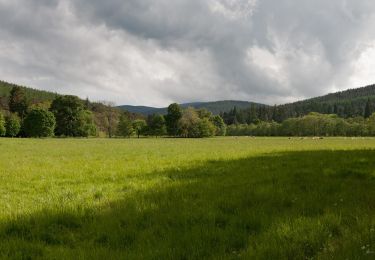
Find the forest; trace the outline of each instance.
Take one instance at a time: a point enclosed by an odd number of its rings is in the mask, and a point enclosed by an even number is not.
[[[249,103],[250,107],[239,109],[235,106],[228,111],[215,113],[204,107],[195,108],[191,106],[187,107],[175,103],[166,108],[164,114],[155,113],[147,115],[125,111],[110,102],[93,102],[70,95],[64,95],[31,89],[11,84],[0,81],[1,85],[0,136],[15,137],[48,137],[52,136],[63,137],[131,137],[152,136],[157,137],[164,136],[188,138],[197,138],[219,136],[362,136],[375,136],[375,111],[374,107],[375,93],[375,85],[359,88],[298,102],[282,105],[269,106],[255,103]],[[212,107],[217,111],[217,106],[221,102],[214,102]],[[228,102],[223,102],[224,106],[228,108]]]

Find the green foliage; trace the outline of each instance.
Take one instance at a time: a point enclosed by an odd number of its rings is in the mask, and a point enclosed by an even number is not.
[[[214,124],[207,118],[204,118],[200,120],[198,124],[199,134],[197,137],[205,138],[214,136],[216,132],[216,128]]]
[[[84,109],[83,103],[78,97],[74,96],[66,95],[68,96],[59,96],[54,99],[51,105],[50,110],[54,113],[56,120],[56,125],[55,134],[59,136],[76,137],[86,137],[90,135],[94,132],[94,125],[91,112]]]
[[[93,114],[91,111],[87,110],[81,110],[78,117],[80,122],[79,123],[79,136],[83,137],[96,136],[97,134],[97,128],[94,122]]]
[[[142,135],[146,133],[147,129],[147,122],[145,120],[141,119],[136,119],[138,120],[134,120],[132,123],[133,128],[138,138],[140,138],[140,135]]]
[[[6,117],[5,129],[6,127],[6,136],[11,137],[16,137],[20,133],[21,127],[21,121],[17,114],[13,113]]]
[[[148,135],[155,136],[157,136],[156,137],[165,135],[167,132],[166,127],[166,123],[163,115],[155,114],[148,117],[148,123],[147,121],[148,127]]]
[[[13,140],[0,138],[0,152],[2,157],[0,165],[0,230],[0,259],[229,259],[372,259],[375,248],[375,213],[374,200],[375,138],[326,138],[322,140],[277,138],[240,138],[216,138],[200,140],[143,138],[138,140],[79,139]]]
[[[24,89],[23,89],[20,87],[16,86],[11,89],[9,99],[9,108],[10,112],[15,113],[17,113],[22,119],[26,115],[28,106],[28,102],[27,102]]]
[[[48,137],[53,136],[56,123],[55,118],[52,112],[43,109],[38,108],[34,109],[33,109],[29,112],[24,120],[23,125],[23,130],[27,137]]]
[[[367,120],[362,117],[359,117],[344,119],[332,114],[328,115],[316,113],[311,113],[303,117],[295,118],[290,118],[284,121],[280,124],[275,122],[266,122],[262,121],[255,124],[241,124],[228,126],[227,135],[232,136],[241,136],[245,135],[250,136],[375,136],[375,116],[372,116]]]
[[[368,129],[369,133],[371,136],[375,136],[375,113],[373,113],[368,119]]]
[[[194,108],[190,107],[183,111],[183,114],[181,118],[178,123],[179,131],[182,137],[186,137],[184,138],[191,137],[199,137],[199,130],[198,126],[200,119],[197,112]]]
[[[172,136],[176,136],[179,134],[178,123],[182,116],[182,109],[179,104],[174,103],[170,105],[167,110],[168,110],[167,114],[165,117],[168,135]]]
[[[189,107],[183,111],[183,114],[181,118],[178,123],[179,131],[182,137],[195,138],[199,138],[210,137],[216,135],[217,129],[212,121],[214,118],[210,112],[204,109],[197,110],[191,107]],[[215,119],[218,120],[218,118]]]
[[[118,109],[113,107],[113,104],[110,102],[105,102],[108,104],[98,103],[94,103],[90,104],[90,106],[94,114],[94,117],[95,123],[98,129],[98,131],[104,133],[104,135],[110,138],[115,134],[118,127],[118,125],[122,112]]]
[[[196,111],[198,115],[199,118],[201,119],[210,118],[212,117],[212,113],[205,108],[200,108],[202,109],[196,109]]]
[[[5,136],[6,132],[5,123],[5,119],[3,114],[0,110],[0,137],[3,136]]]
[[[118,123],[117,135],[119,136],[126,137],[130,137],[132,134],[133,136],[134,130],[133,125],[130,119],[124,114],[122,114],[120,118],[119,125]]]
[[[221,116],[217,115],[210,118],[211,121],[214,125],[216,127],[215,131],[215,135],[218,136],[225,136],[226,134],[226,129],[227,127],[223,120]]]

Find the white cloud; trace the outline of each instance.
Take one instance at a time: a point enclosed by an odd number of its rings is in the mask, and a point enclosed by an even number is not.
[[[340,89],[349,88],[374,82],[375,38],[375,3],[371,0],[359,0],[354,3],[344,0],[302,0],[298,1],[248,0],[106,0],[0,0],[0,79],[31,86],[98,100],[112,100],[119,104],[132,104],[164,106],[171,102],[181,102],[232,99],[248,100],[273,104],[314,96]]]
[[[356,86],[363,86],[375,83],[375,41],[369,44],[368,44],[367,48],[364,48],[363,51],[359,57],[354,63],[353,67],[353,74],[350,79],[349,81],[349,85]]]

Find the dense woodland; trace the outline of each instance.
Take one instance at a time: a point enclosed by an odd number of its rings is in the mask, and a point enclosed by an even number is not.
[[[162,136],[193,138],[230,135],[232,136],[375,136],[375,85],[346,91],[294,103],[276,106],[270,106],[253,103],[249,103],[251,107],[239,109],[235,107],[227,111],[216,114],[205,108],[186,107],[176,104],[171,104],[166,110],[165,114],[155,114],[143,115],[124,111],[110,102],[91,102],[87,99],[82,100],[75,96],[63,95],[21,87],[0,81],[0,136],[17,137],[46,137],[51,136],[74,137],[82,137],[97,136],[101,137]],[[217,110],[217,102],[213,106]],[[228,108],[228,101],[224,104]]]
[[[368,118],[375,110],[375,85],[371,85],[366,87],[339,92],[320,97],[310,99],[293,103],[276,106],[259,105],[255,104],[246,109],[239,109],[235,107],[229,111],[220,113],[226,124],[230,125],[235,124],[255,124],[261,121],[270,122],[274,121],[280,123],[289,118],[295,118],[307,115],[312,112],[315,112],[323,114],[335,114],[343,118],[363,117]]]

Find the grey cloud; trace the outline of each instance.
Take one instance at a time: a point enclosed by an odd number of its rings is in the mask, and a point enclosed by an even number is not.
[[[269,0],[113,0],[53,0],[0,0],[0,77],[25,84],[100,99],[112,99],[119,103],[151,105],[163,105],[173,101],[182,102],[202,100],[235,99],[272,103],[278,103],[321,94],[337,89],[352,87],[353,68],[360,56],[367,47],[375,48],[375,14],[375,3],[370,0],[351,1],[347,0],[285,0],[281,1]]]

